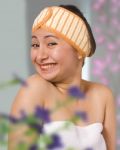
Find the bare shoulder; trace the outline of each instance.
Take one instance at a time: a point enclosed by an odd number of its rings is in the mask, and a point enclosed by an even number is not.
[[[92,115],[93,118],[94,114],[95,114],[96,117],[98,114],[99,121],[103,123],[103,132],[102,132],[105,139],[107,145],[107,149],[115,149],[116,137],[116,116],[115,99],[112,90],[108,87],[102,84],[98,83],[91,82],[87,81],[83,81],[85,82],[85,86],[88,92],[88,97],[89,97],[94,101],[92,101],[93,106],[94,106],[92,110],[95,110],[93,114]]]
[[[107,100],[109,99],[113,99],[113,93],[111,89],[107,86],[103,84],[99,83],[94,83],[93,81],[92,86],[93,90],[95,90],[97,95],[97,92],[99,94],[104,98]]]
[[[39,94],[40,97],[45,94],[46,91],[49,86],[50,83],[45,80],[38,75],[39,74],[35,74],[31,76],[26,79],[26,86],[22,86],[20,90],[19,89],[19,93],[22,93],[20,94],[25,93],[27,93],[25,94],[29,93],[28,96],[30,95],[30,97],[33,96],[31,97],[35,96],[36,97],[35,95],[37,94],[37,97]]]
[[[39,87],[41,90],[44,90],[44,88],[48,88],[50,86],[50,82],[47,81],[40,77],[40,75],[37,74],[35,74],[27,78],[26,82],[27,82],[28,87],[30,87],[30,88],[38,88]],[[33,90],[34,90],[34,89]],[[36,89],[35,89],[36,90]],[[43,91],[42,92],[43,92]]]
[[[37,74],[34,74],[32,75],[31,76],[27,78],[27,82],[31,82],[29,83],[33,82],[31,83],[37,83],[37,82],[41,83],[44,82],[45,84],[46,80],[44,80],[41,76]]]
[[[44,104],[44,99],[46,94],[46,90],[50,89],[49,88],[49,83],[40,77],[40,76],[36,74],[31,76],[27,79],[26,80],[26,86],[22,86],[19,90],[13,102],[12,107],[11,113],[14,115],[19,116],[20,111],[23,110],[27,112],[25,113],[32,113],[34,111],[35,107],[39,105],[40,106],[42,107]]]
[[[105,85],[100,83],[93,82],[87,81],[85,81],[85,84],[88,90],[88,94],[96,99],[101,99],[101,102],[107,103],[111,103],[114,99],[113,93],[111,89]]]
[[[107,86],[103,84],[94,82],[90,82],[91,86],[90,86],[92,90],[94,90],[98,92],[102,92],[104,94],[108,96],[112,94],[112,90]]]

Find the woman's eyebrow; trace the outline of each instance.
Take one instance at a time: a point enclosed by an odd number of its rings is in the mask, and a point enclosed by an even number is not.
[[[59,39],[57,36],[51,35],[47,35],[43,37],[45,38],[44,39],[50,38],[50,37],[54,38]],[[37,36],[33,35],[32,36],[32,40],[33,38],[37,39]]]
[[[32,35],[32,38],[36,38],[36,39],[38,38],[34,35]]]
[[[51,37],[58,39],[59,39],[59,38],[53,35],[47,35],[44,37],[45,39]]]

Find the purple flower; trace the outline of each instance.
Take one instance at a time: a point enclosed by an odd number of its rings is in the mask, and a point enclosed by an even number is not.
[[[29,150],[38,150],[38,146],[35,144],[34,144],[30,146]]]
[[[36,129],[35,130],[38,134],[42,134],[44,131],[43,132],[43,128],[42,124],[35,122],[31,123],[29,123],[30,128]]]
[[[28,124],[30,128],[33,128],[36,132],[41,134],[42,132],[43,134],[43,125],[42,127],[43,123],[43,120],[45,116],[42,115],[44,114],[41,114],[40,110],[43,108],[38,107],[35,109],[35,113],[31,114],[32,115],[28,115],[24,112],[26,111],[21,110],[21,120],[27,124]]]
[[[10,122],[16,124],[14,123],[19,123],[26,122],[29,117],[30,116],[27,116],[24,110],[21,110],[20,115],[22,116],[19,118],[17,118],[11,115],[8,116],[8,118]]]
[[[39,106],[37,106],[35,110],[35,114],[34,114],[36,118],[40,119],[44,122],[50,122],[50,111],[46,109]]]
[[[0,118],[5,119],[11,122],[11,123],[15,123],[14,124],[19,122],[20,120],[12,116],[10,116],[6,114],[0,113]]]
[[[36,132],[41,134],[42,133],[44,132],[43,127],[43,123],[48,122],[50,122],[50,116],[49,118],[50,114],[49,116],[49,110],[46,109],[39,106],[37,106],[35,110],[35,112],[32,117],[31,115],[29,119],[28,117],[28,122],[27,122],[30,127],[34,129],[35,129]],[[23,114],[22,112],[23,116],[25,116],[24,113]]]
[[[15,124],[21,121],[21,120],[16,118],[12,116],[8,116],[8,118],[10,122]]]
[[[68,94],[73,97],[78,98],[84,98],[85,96],[86,95],[82,92],[80,90],[77,86],[73,86],[68,89]]]
[[[47,146],[48,150],[53,150],[54,148],[58,148],[64,146],[62,144],[59,136],[55,134],[53,134],[51,138],[52,139],[52,143],[48,145]]]
[[[79,117],[85,121],[89,120],[88,119],[87,113],[83,111],[77,111],[75,114],[75,116]]]
[[[93,148],[87,148],[84,150],[93,150]]]
[[[28,86],[28,83],[23,79],[16,74],[13,75],[15,80],[19,82],[24,86]]]

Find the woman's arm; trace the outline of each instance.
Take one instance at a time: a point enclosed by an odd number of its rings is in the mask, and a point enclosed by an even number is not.
[[[38,106],[43,107],[43,93],[45,85],[39,79],[35,77],[31,77],[27,82],[28,86],[24,87],[21,88],[18,93],[13,103],[10,115],[16,118],[21,118],[21,111],[23,111],[28,115],[32,114],[35,112],[35,108]],[[21,124],[17,124],[11,123],[10,126],[11,130],[8,136],[8,150],[17,150],[18,145],[21,143],[25,143],[27,147],[26,146],[25,150],[28,150],[31,145],[36,143],[37,139],[39,135],[38,134],[34,132],[33,134],[28,136],[28,135],[24,134],[31,128],[25,123]]]
[[[105,90],[106,100],[106,104],[105,117],[104,122],[103,135],[105,139],[107,147],[107,150],[116,150],[116,120],[115,105],[115,101],[113,96],[111,90],[107,89]]]

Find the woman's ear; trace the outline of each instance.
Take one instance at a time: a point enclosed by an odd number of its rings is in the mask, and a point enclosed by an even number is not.
[[[79,60],[83,58],[80,54],[78,57]]]
[[[77,52],[77,56],[79,60],[83,58],[82,55],[81,56],[79,52]]]

